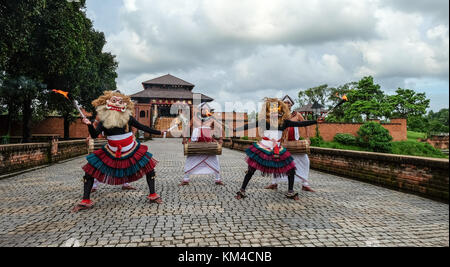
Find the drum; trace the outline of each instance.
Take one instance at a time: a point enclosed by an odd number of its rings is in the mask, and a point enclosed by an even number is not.
[[[189,142],[185,144],[184,145],[184,156],[203,155],[221,155],[222,153],[222,145],[217,142]]]
[[[283,144],[284,147],[292,154],[310,154],[310,149],[309,142],[306,140],[299,140],[297,141],[288,141]]]

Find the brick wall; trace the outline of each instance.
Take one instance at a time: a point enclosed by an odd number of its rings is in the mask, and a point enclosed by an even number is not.
[[[49,143],[29,143],[25,144],[0,145],[0,175],[45,164],[49,163],[50,155],[50,148],[51,148]]]
[[[72,141],[59,141],[57,144],[57,149],[56,153],[52,154],[52,159],[51,157],[52,162],[56,162],[58,161],[67,159],[82,155],[87,154],[87,152],[88,144],[86,140],[74,140]]]
[[[31,134],[55,134],[64,137],[64,121],[62,117],[48,117],[41,121],[32,123]],[[81,138],[85,138],[89,135],[88,128],[85,124],[82,123],[82,119],[79,118],[69,125],[69,138],[76,139]],[[11,136],[22,136],[22,127],[21,123],[17,122],[13,122]],[[6,116],[0,116],[0,135],[6,135],[6,124],[7,126]]]
[[[0,175],[11,173],[13,172],[51,163],[81,155],[87,154],[87,144],[85,140],[59,141],[54,140],[54,141],[47,143],[34,143],[20,144],[0,145]]]
[[[449,198],[449,160],[398,155],[379,153],[342,150],[311,147],[311,154],[309,155],[312,169],[323,171],[394,189],[448,202]],[[252,141],[244,140],[226,139],[222,147],[243,151],[254,142]]]
[[[359,129],[363,124],[359,123],[320,123],[318,125],[320,136],[326,141],[333,141],[335,135],[339,133],[344,133],[351,134],[356,136]],[[391,123],[382,123],[381,125],[388,130],[394,141],[403,141],[407,140],[407,128],[406,119],[391,119]],[[305,127],[300,127],[300,135],[303,137],[314,137],[316,134],[316,125]],[[249,133],[246,130],[245,134],[241,134],[241,136],[248,136]],[[257,132],[255,137],[259,137],[258,132]],[[379,123],[379,120],[373,120]]]
[[[326,141],[333,141],[335,135],[339,133],[344,133],[351,134],[356,136],[359,129],[363,124],[359,123],[322,123],[318,125],[320,136]],[[391,119],[391,123],[381,123],[382,126],[389,131],[390,135],[393,137],[393,141],[403,141],[407,140],[407,128],[406,119]],[[308,128],[310,133],[309,137],[315,136],[316,132],[316,127],[314,124],[313,126],[305,127],[301,128],[300,133],[302,137],[307,137],[305,128]],[[375,121],[379,123],[379,120],[373,120]]]
[[[442,149],[440,150],[449,149],[449,136],[431,136],[433,137],[423,140],[424,139],[419,140],[422,142],[426,142],[428,143],[437,149]]]

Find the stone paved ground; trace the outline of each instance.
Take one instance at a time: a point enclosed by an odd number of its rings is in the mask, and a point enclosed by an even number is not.
[[[73,214],[68,211],[78,202],[82,191],[82,166],[86,160],[81,157],[0,181],[0,246],[210,246],[449,246],[449,205],[320,172],[312,171],[310,177],[317,193],[301,192],[301,200],[297,202],[286,199],[284,195],[287,185],[283,184],[278,191],[269,191],[262,188],[270,181],[256,174],[248,186],[249,199],[238,201],[233,198],[241,183],[246,166],[243,153],[225,149],[220,159],[225,187],[214,186],[212,177],[194,177],[190,186],[181,188],[177,186],[182,177],[184,158],[179,140],[158,139],[147,143],[151,151],[160,162],[157,168],[157,189],[165,201],[163,205],[149,204],[145,199],[148,190],[144,179],[135,183],[139,190],[132,192],[124,192],[118,187],[103,185],[92,197],[96,202],[95,209]]]

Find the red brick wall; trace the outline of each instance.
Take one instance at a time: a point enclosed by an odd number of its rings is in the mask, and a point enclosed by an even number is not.
[[[0,145],[0,175],[20,170],[34,167],[40,165],[49,163],[50,151],[50,143],[29,143],[27,144],[22,144]]]
[[[150,126],[151,118],[151,104],[135,104],[135,118],[142,124],[148,126]],[[145,112],[145,117],[140,117],[140,112],[143,111]]]
[[[449,160],[398,155],[378,153],[341,150],[311,147],[311,153],[309,156],[311,163],[311,168],[383,186],[428,197],[430,198],[448,202],[449,198]],[[222,147],[243,151],[253,143],[253,141],[229,139],[225,139]]]
[[[59,161],[81,155],[87,154],[87,144],[85,140],[73,140],[71,141],[59,141],[43,143],[12,144],[6,145],[0,145],[0,175],[22,170]]]
[[[431,138],[424,140],[423,139],[420,141],[425,142],[427,142],[428,143],[437,149],[449,149],[449,136],[432,136]]]
[[[332,141],[334,137],[337,133],[348,133],[356,136],[359,129],[362,124],[358,123],[323,123],[319,125],[319,132],[325,141]],[[64,137],[63,118],[57,117],[50,117],[34,125],[32,129],[32,134],[57,134]],[[383,123],[382,126],[388,130],[393,138],[393,141],[402,141],[407,140],[407,130],[406,119],[391,119],[391,123]],[[136,104],[135,109],[135,116],[140,123],[149,126],[151,117],[151,104]],[[82,123],[80,118],[70,125],[70,138],[85,138],[89,135],[87,126]],[[243,121],[236,113],[233,116],[233,124],[228,126],[239,127],[248,122],[248,118],[247,113],[238,113],[245,116]],[[14,123],[12,136],[21,136],[21,125]],[[307,127],[309,130],[309,137],[315,136],[316,130],[316,125]],[[306,134],[306,128],[304,127],[300,129],[301,136],[308,137]],[[0,117],[0,125],[6,125],[6,121],[4,117]],[[139,115],[140,111],[146,111],[146,117],[142,118]],[[222,116],[222,119],[225,120],[226,113],[222,113],[218,117]],[[241,136],[248,136],[248,131],[247,131]],[[1,132],[0,131],[0,135],[6,134]],[[166,129],[157,129],[161,131]]]
[[[56,134],[60,136],[60,137],[64,137],[64,121],[62,117],[49,117],[41,121],[33,123],[31,133],[34,134]],[[78,138],[86,138],[89,134],[87,126],[83,124],[81,118],[79,118],[69,126],[69,138],[77,139]],[[22,125],[17,122],[13,122],[11,136],[22,136]],[[2,129],[0,131],[0,135],[6,135],[6,117],[1,116],[0,119],[0,124]]]
[[[363,124],[359,123],[322,123],[318,125],[320,136],[326,141],[333,141],[335,135],[339,133],[344,133],[351,134],[356,136],[359,129]],[[406,119],[391,119],[391,123],[382,123],[381,125],[388,130],[394,141],[403,141],[407,140],[407,130]],[[301,128],[300,131],[301,136],[307,137],[305,128],[308,128],[310,133],[309,137],[315,136],[316,132],[316,126],[315,125]]]
[[[438,159],[386,154],[369,152],[349,151],[311,147],[311,153],[309,156],[312,168],[375,184],[384,186],[406,192],[414,193],[423,196],[448,202],[449,198],[449,159]]]

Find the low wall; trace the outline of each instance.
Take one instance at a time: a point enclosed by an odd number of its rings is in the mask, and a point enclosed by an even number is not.
[[[426,142],[428,143],[437,149],[443,150],[445,149],[449,149],[449,136],[431,136],[433,137],[423,140],[425,139],[420,139],[421,142]]]
[[[380,153],[343,150],[313,147],[311,147],[311,153],[309,156],[311,163],[311,168],[378,185],[410,193],[412,193],[438,200],[448,202],[449,198],[449,160],[388,154]],[[223,146],[229,148],[242,151],[251,145],[254,141],[231,139],[225,139]]]
[[[50,155],[50,151],[51,147],[49,143],[29,143],[27,144],[22,144],[0,145],[0,175],[6,174],[20,170],[26,169],[45,164],[49,163]]]
[[[58,144],[58,148],[56,153],[52,155],[52,159],[51,157],[52,162],[55,162],[71,158],[82,155],[87,154],[87,147],[88,143],[84,140],[74,140],[72,141],[60,141],[56,144]]]
[[[87,154],[87,144],[85,140],[59,141],[53,140],[52,142],[40,143],[15,144],[5,145],[0,145],[0,175],[2,175],[38,166],[56,162],[85,154]]]

